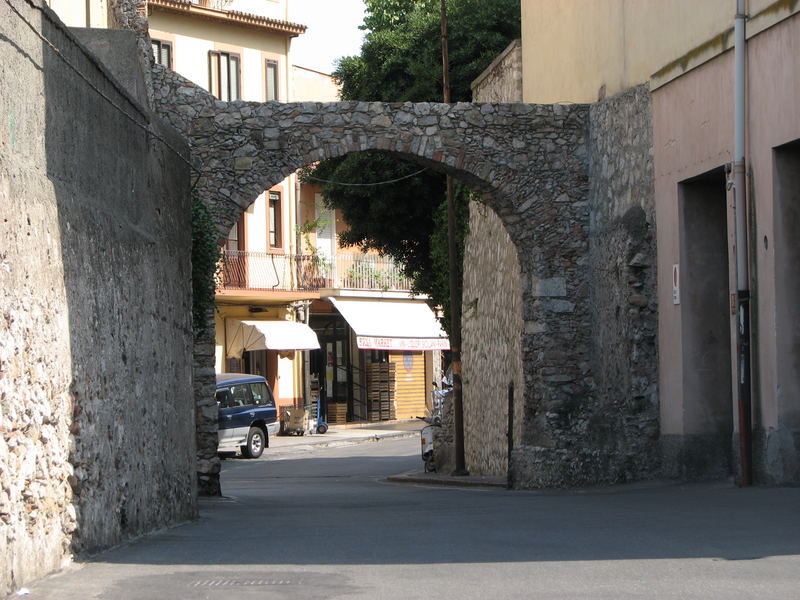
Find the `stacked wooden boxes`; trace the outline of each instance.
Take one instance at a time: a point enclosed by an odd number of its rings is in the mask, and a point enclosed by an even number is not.
[[[368,416],[370,421],[392,420],[396,418],[395,403],[395,365],[391,363],[369,363],[367,367],[367,384]]]
[[[327,403],[327,423],[345,423],[347,415],[347,402],[335,402],[331,401]]]

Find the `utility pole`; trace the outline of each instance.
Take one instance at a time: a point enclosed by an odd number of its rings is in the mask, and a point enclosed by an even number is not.
[[[464,441],[461,364],[461,300],[458,282],[458,258],[456,250],[456,241],[457,231],[452,176],[448,174],[446,179],[447,183],[448,229],[448,262],[449,278],[451,325],[450,337],[454,424],[453,438],[454,442],[455,464],[454,475],[466,475]],[[446,0],[440,0],[441,12],[441,30],[443,73],[443,98],[445,103],[450,103],[449,59],[447,15]]]

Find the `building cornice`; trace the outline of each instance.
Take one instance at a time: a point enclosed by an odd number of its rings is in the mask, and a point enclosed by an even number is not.
[[[153,9],[175,14],[182,14],[205,19],[220,23],[224,23],[284,34],[290,37],[295,37],[305,32],[308,27],[299,24],[237,11],[217,9],[204,6],[185,0],[148,0],[148,12],[152,13]]]
[[[732,25],[712,38],[693,48],[678,58],[668,63],[650,76],[650,90],[654,91],[686,73],[733,49],[734,43],[734,29]],[[800,15],[800,3],[796,0],[776,0],[757,13],[748,16],[746,28],[746,36],[749,40],[786,19]]]

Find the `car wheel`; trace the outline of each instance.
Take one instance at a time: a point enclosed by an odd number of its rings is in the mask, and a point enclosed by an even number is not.
[[[251,427],[247,439],[247,444],[242,447],[242,453],[245,458],[257,458],[261,456],[266,445],[266,437],[264,431],[257,427]]]

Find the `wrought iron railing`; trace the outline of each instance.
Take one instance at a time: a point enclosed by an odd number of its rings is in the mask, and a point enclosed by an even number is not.
[[[226,290],[239,289],[256,290],[301,291],[331,288],[394,291],[410,291],[412,282],[403,274],[401,267],[390,258],[365,254],[339,254],[332,260],[320,254],[289,255],[258,252],[225,250],[223,254],[218,275],[217,287]]]

